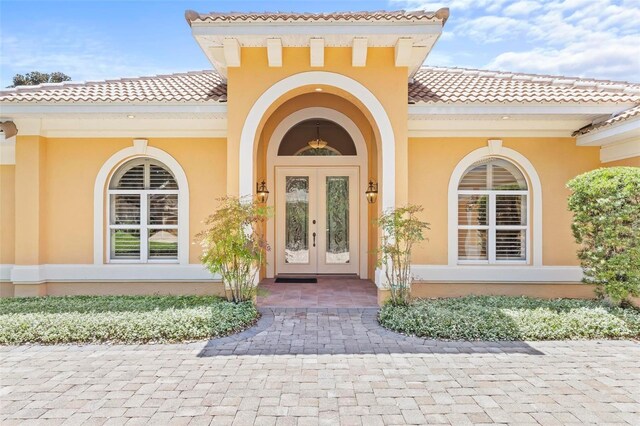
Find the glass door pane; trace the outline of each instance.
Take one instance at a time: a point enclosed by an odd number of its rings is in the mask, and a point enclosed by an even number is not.
[[[360,264],[358,255],[360,246],[358,240],[359,233],[358,184],[358,169],[354,167],[327,167],[318,170],[318,255],[318,269],[319,273],[344,274],[358,273]]]
[[[349,176],[326,176],[326,245],[325,260],[327,264],[344,264],[350,262],[349,238]]]
[[[305,264],[309,263],[310,254],[309,251],[309,176],[286,176],[286,195],[285,218],[285,263],[290,264]]]

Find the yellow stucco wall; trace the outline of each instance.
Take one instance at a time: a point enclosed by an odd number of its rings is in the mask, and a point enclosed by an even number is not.
[[[15,239],[15,165],[2,165],[0,168],[0,264],[13,264],[15,261],[14,243]]]
[[[283,48],[283,67],[269,67],[265,48],[242,48],[242,66],[228,69],[228,154],[227,189],[230,194],[238,194],[238,166],[240,137],[247,115],[258,98],[270,87],[277,82],[291,75],[314,70],[338,73],[353,79],[367,87],[383,105],[393,127],[396,146],[396,198],[398,203],[405,203],[407,198],[407,177],[406,172],[407,150],[407,67],[394,67],[394,48],[368,48],[367,67],[353,67],[351,47],[339,48],[325,48],[324,68],[310,68],[310,50],[306,48]],[[311,91],[317,86],[310,82],[310,86],[292,92],[276,102],[263,118],[262,125],[279,105],[294,96]],[[368,111],[351,94],[326,88],[327,92],[338,94],[358,106],[368,116]]]
[[[46,171],[47,151],[46,138],[38,136],[18,136],[16,138],[15,158],[16,157],[14,198],[15,202],[15,221],[14,236],[15,264],[20,265],[36,265],[44,262],[46,257],[45,253],[46,239],[47,235],[44,222],[46,215],[45,205],[47,192],[39,189],[46,186]]]
[[[595,287],[591,285],[587,285],[583,283],[527,283],[515,282],[511,283],[507,282],[495,283],[455,283],[447,282],[443,283],[431,282],[418,282],[412,284],[411,293],[412,297],[421,298],[461,297],[471,295],[485,295],[524,296],[551,299],[560,298],[570,298],[591,299],[596,298]]]
[[[574,138],[503,138],[503,146],[517,151],[526,157],[536,169],[542,185],[543,259],[543,265],[577,265],[576,248],[570,227],[571,215],[567,208],[567,198],[570,192],[564,187],[567,181],[578,174],[600,167],[598,147],[576,147]],[[429,240],[416,247],[412,261],[417,264],[447,264],[448,190],[449,180],[453,171],[462,158],[473,150],[487,146],[487,138],[410,138],[409,143],[409,203],[424,205],[424,218],[431,223],[431,229],[428,233]]]
[[[87,264],[93,262],[93,209],[95,179],[101,167],[116,151],[132,146],[132,138],[54,138],[50,139],[19,136],[17,146],[18,161],[26,161],[28,156],[34,157],[35,145],[40,143],[41,175],[39,182],[40,204],[39,214],[25,207],[30,200],[15,204],[28,213],[25,218],[16,214],[16,254],[22,249],[22,257],[17,259],[16,263],[29,264]],[[202,228],[202,220],[213,211],[216,205],[216,199],[225,195],[226,181],[226,140],[218,138],[148,138],[149,145],[163,150],[176,159],[184,170],[189,184],[190,200],[190,241]],[[37,198],[37,185],[28,174],[30,167],[22,167],[18,162],[16,195],[27,191],[29,198]],[[190,263],[199,263],[200,249],[198,245],[190,245]],[[28,226],[35,221],[41,223],[39,235]],[[18,239],[19,232],[25,233],[30,232],[35,235]]]

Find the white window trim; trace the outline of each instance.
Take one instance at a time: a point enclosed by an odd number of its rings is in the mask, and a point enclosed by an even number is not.
[[[147,141],[143,139],[134,139],[133,146],[121,150],[112,155],[103,165],[97,175],[94,187],[94,265],[111,263],[108,248],[105,239],[109,226],[109,210],[105,208],[109,204],[104,202],[107,198],[108,184],[112,175],[124,162],[136,158],[150,158],[162,162],[173,174],[179,187],[178,196],[178,264],[183,265],[189,264],[190,235],[189,230],[189,189],[186,175],[178,162],[170,155],[164,151],[154,147],[147,146]],[[149,263],[176,263],[175,260],[162,261],[158,260]],[[141,263],[138,260],[128,262],[135,263]]]
[[[530,161],[524,156],[515,150],[503,147],[501,140],[489,140],[489,146],[477,149],[465,156],[457,165],[450,178],[448,192],[448,265],[463,267],[469,264],[468,261],[459,261],[458,256],[458,185],[465,172],[476,162],[488,157],[502,158],[513,162],[523,173],[528,180],[529,195],[527,200],[529,214],[528,223],[529,231],[527,237],[527,262],[517,261],[502,261],[498,264],[520,264],[524,267],[531,266],[542,266],[542,248],[543,244],[542,237],[542,190],[539,176]],[[479,262],[473,260],[471,264],[477,266]]]

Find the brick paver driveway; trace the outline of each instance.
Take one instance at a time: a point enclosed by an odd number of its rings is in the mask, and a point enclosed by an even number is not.
[[[621,423],[638,424],[640,417],[640,344],[628,341],[550,342],[533,343],[456,343],[406,338],[383,330],[375,324],[375,309],[329,309],[303,310],[265,309],[258,326],[238,336],[207,342],[174,345],[108,346],[1,347],[0,424],[22,424],[220,424],[257,425],[282,424],[422,424],[426,423],[599,424]]]

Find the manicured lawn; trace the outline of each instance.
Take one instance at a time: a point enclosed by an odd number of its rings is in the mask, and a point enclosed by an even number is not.
[[[548,340],[640,338],[640,310],[635,308],[621,308],[609,306],[605,302],[567,299],[547,300],[522,297],[473,297],[441,299],[427,299],[419,300],[407,307],[395,307],[387,304],[380,310],[379,321],[385,327],[398,332],[422,337],[457,340]]]
[[[17,298],[0,299],[0,345],[34,343],[45,344],[68,343],[162,343],[190,341],[225,336],[242,330],[254,323],[259,314],[251,303],[233,304],[217,297],[201,296],[74,296],[69,297]]]

